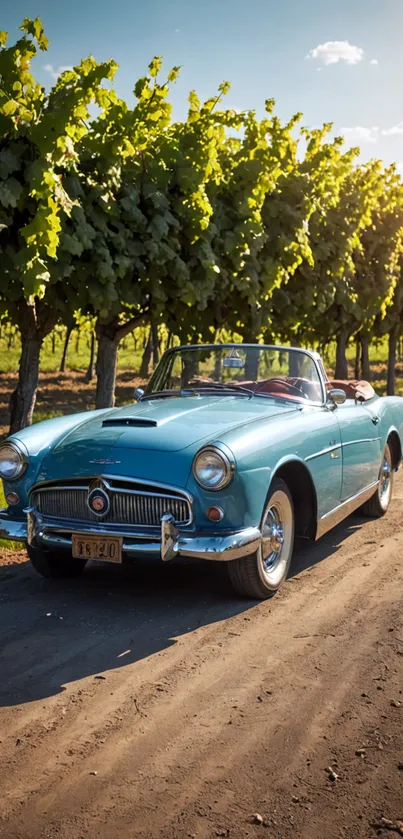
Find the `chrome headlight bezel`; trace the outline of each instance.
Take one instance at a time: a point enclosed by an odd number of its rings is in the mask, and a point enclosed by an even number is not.
[[[192,471],[195,479],[198,484],[203,490],[213,492],[219,491],[227,487],[233,478],[235,468],[235,464],[230,459],[224,451],[217,446],[213,445],[207,445],[198,451],[194,458],[192,466]],[[198,473],[197,467],[199,459],[206,454],[212,454],[220,460],[223,468],[222,477],[216,485],[212,486],[202,480]]]
[[[1,460],[0,463],[0,479],[8,483],[16,480],[20,478],[26,469],[28,464],[28,458],[26,452],[14,441],[5,441],[0,444],[0,453],[6,449],[11,449],[13,453],[18,456],[18,461],[17,472],[11,476],[2,474],[1,467]]]

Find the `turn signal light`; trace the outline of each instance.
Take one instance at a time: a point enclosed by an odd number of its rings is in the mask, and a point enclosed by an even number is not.
[[[7,494],[6,499],[7,503],[10,505],[15,505],[19,503],[20,499],[16,492],[11,492]]]
[[[217,522],[222,520],[224,516],[224,511],[221,507],[215,506],[210,506],[206,511],[207,518],[212,521]]]

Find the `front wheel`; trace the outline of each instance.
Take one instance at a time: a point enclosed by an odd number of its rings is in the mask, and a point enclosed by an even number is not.
[[[372,497],[361,506],[361,512],[367,516],[377,518],[382,517],[387,511],[392,497],[394,474],[391,450],[388,444],[386,444],[379,476],[379,483],[376,491]]]
[[[294,542],[294,512],[292,498],[286,483],[280,479],[275,479],[272,484],[263,515],[261,527],[262,539],[260,547],[255,554],[228,563],[228,571],[231,583],[235,590],[243,596],[263,600],[272,596],[280,587],[287,577],[291,561]]]
[[[73,558],[69,553],[53,551],[52,552],[27,545],[27,549],[28,555],[36,571],[46,578],[66,578],[78,576],[83,570],[86,564],[87,560]]]

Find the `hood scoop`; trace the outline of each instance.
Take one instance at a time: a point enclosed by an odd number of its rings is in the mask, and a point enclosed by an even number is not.
[[[156,427],[159,423],[155,420],[136,417],[113,417],[105,419],[102,423],[102,427],[130,427],[145,428]]]

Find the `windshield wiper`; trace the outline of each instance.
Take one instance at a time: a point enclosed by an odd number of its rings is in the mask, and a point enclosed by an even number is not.
[[[226,383],[209,383],[205,385],[203,384],[199,386],[199,391],[198,391],[200,395],[208,391],[216,391],[220,390],[229,391],[254,396],[255,392],[251,389],[244,387],[244,386]]]
[[[179,396],[183,397],[190,396],[200,396],[206,393],[211,392],[215,393],[218,391],[230,392],[234,394],[253,396],[255,395],[254,391],[248,388],[231,384],[223,383],[208,383],[197,388],[177,389],[156,391],[149,394],[144,394],[139,401],[145,401],[156,398],[172,397]]]
[[[171,390],[164,390],[151,392],[150,394],[143,394],[139,401],[146,401],[154,398],[158,398],[180,396],[188,396],[199,395],[198,391],[191,389],[175,389]]]

